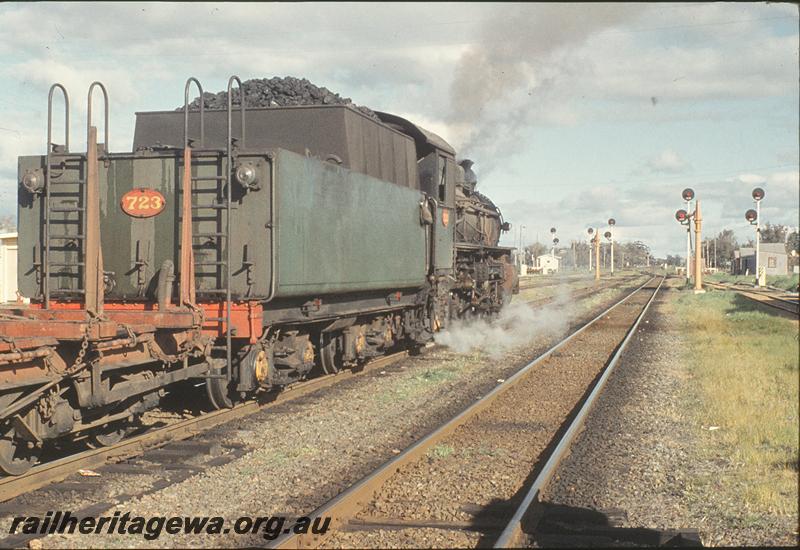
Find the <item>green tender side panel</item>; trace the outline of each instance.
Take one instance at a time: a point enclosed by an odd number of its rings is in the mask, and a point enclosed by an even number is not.
[[[420,221],[421,192],[348,170],[330,163],[279,150],[277,155],[275,185],[277,245],[277,264],[276,297],[331,294],[367,290],[410,288],[424,286],[426,256],[425,231]]]

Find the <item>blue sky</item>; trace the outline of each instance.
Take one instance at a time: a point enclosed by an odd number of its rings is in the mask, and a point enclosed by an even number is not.
[[[222,90],[230,73],[246,78],[293,75],[303,77],[370,107],[403,115],[440,134],[474,162],[481,190],[495,199],[515,228],[503,241],[514,245],[518,227],[524,224],[527,242],[556,226],[561,243],[584,238],[586,227],[617,218],[617,238],[647,241],[658,255],[682,252],[685,232],[673,219],[683,187],[692,186],[703,203],[705,226],[711,233],[730,227],[743,239],[752,233],[742,214],[751,204],[750,191],[756,184],[766,189],[761,219],[798,226],[798,103],[798,9],[796,5],[751,3],[633,4],[297,4],[1,3],[0,75],[5,91],[0,97],[0,216],[16,211],[16,156],[44,152],[47,89],[54,80],[64,82],[72,94],[72,143],[83,144],[86,90],[93,79],[106,82],[111,98],[111,149],[130,150],[135,111],[173,108],[182,103],[183,83],[190,74],[199,77],[208,91]]]

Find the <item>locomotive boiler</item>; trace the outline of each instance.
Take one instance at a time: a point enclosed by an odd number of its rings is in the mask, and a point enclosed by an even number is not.
[[[0,472],[22,474],[36,462],[43,447],[55,440],[85,440],[92,445],[109,445],[121,439],[144,411],[157,405],[169,386],[192,378],[203,382],[212,407],[228,407],[265,389],[279,388],[318,373],[334,373],[401,346],[419,346],[457,315],[496,312],[510,297],[517,277],[509,260],[510,249],[498,246],[499,233],[509,228],[494,205],[477,192],[451,146],[441,138],[398,116],[376,112],[377,120],[348,105],[319,105],[247,109],[233,104],[235,77],[230,78],[225,110],[189,109],[189,89],[198,80],[187,80],[183,111],[137,112],[133,152],[111,153],[108,147],[108,95],[104,86],[94,82],[89,91],[86,152],[70,149],[68,93],[59,83],[50,88],[46,155],[19,157],[19,291],[31,299],[30,307],[9,309],[0,314]],[[63,93],[67,132],[61,145],[52,142],[53,95]],[[92,122],[92,93],[100,89],[105,99],[103,142]]]

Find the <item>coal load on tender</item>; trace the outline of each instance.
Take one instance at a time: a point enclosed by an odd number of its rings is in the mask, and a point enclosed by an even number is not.
[[[247,80],[243,82],[246,108],[289,106],[304,105],[351,105],[366,115],[374,119],[379,120],[375,113],[367,107],[355,105],[350,98],[344,98],[324,87],[319,87],[304,78],[302,79],[289,76],[284,78],[278,77]],[[218,110],[227,108],[227,91],[221,91],[217,93],[203,92],[204,109]],[[198,110],[200,106],[200,98],[196,97],[190,104],[190,110]],[[233,104],[238,105],[239,101],[239,93],[236,89],[233,93]],[[183,110],[182,105],[175,110]]]

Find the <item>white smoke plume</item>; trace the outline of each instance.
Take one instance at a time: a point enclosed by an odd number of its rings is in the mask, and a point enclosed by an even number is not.
[[[435,343],[446,346],[457,353],[466,354],[478,349],[492,358],[498,358],[514,348],[530,343],[538,337],[553,337],[565,333],[574,315],[570,300],[570,293],[567,287],[559,285],[554,301],[542,307],[532,307],[523,301],[514,301],[502,309],[498,317],[490,322],[484,319],[468,319],[455,321],[445,330],[435,335]]]
[[[481,159],[484,173],[490,169],[489,160],[504,152],[513,151],[521,129],[537,121],[568,121],[575,116],[564,101],[559,83],[569,80],[570,72],[591,70],[581,60],[570,59],[571,50],[583,44],[591,35],[637,17],[648,6],[641,4],[591,4],[536,3],[507,5],[493,11],[484,22],[475,37],[469,37],[476,42],[461,56],[451,87],[451,113],[448,121],[458,132],[459,149],[465,154]]]

